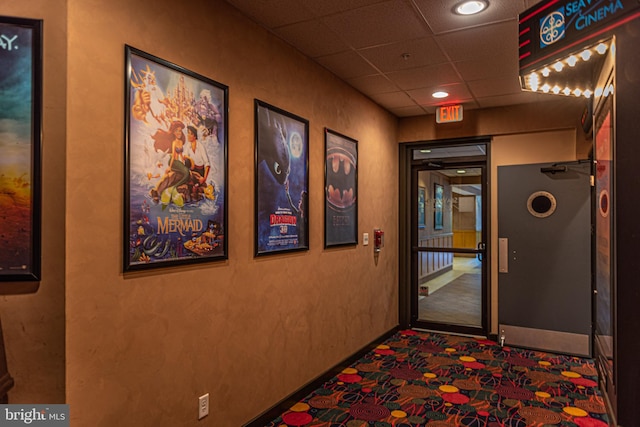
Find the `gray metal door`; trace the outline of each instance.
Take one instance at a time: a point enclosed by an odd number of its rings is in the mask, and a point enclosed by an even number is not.
[[[499,328],[506,344],[578,355],[591,355],[591,212],[590,163],[570,164],[538,164],[498,167],[498,231],[499,235],[498,296]]]

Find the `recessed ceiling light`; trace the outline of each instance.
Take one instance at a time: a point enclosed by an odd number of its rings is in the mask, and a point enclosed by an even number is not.
[[[465,1],[455,6],[454,10],[456,14],[463,15],[471,15],[476,14],[486,9],[488,5],[487,1],[483,0],[474,0],[470,1]]]
[[[447,92],[443,91],[437,91],[432,94],[432,97],[437,98],[445,98],[449,96],[449,95]]]

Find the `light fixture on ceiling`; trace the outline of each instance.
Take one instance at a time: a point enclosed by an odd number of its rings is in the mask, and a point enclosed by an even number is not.
[[[444,91],[437,91],[432,94],[432,97],[437,98],[445,98],[449,96],[449,93],[448,93]]]
[[[454,8],[454,13],[461,15],[471,15],[479,13],[486,9],[488,6],[488,2],[485,0],[474,0],[470,1],[464,1],[458,4]]]

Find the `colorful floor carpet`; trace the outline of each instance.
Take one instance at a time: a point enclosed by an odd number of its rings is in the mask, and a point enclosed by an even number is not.
[[[492,341],[457,336],[409,331],[402,331],[397,333],[270,423],[265,427],[415,427],[419,426],[438,427],[470,426],[475,427],[527,427],[558,426],[605,427],[609,425],[604,403],[597,385],[597,374],[593,360],[499,346]]]

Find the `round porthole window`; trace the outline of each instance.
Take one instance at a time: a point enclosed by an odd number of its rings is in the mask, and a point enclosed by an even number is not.
[[[607,191],[606,190],[602,190],[599,196],[599,209],[601,216],[606,218],[608,216],[609,212],[609,196]]]
[[[548,217],[554,213],[556,209],[556,200],[554,196],[550,193],[546,191],[537,191],[529,196],[527,203],[527,208],[530,214],[538,218],[544,218]]]

